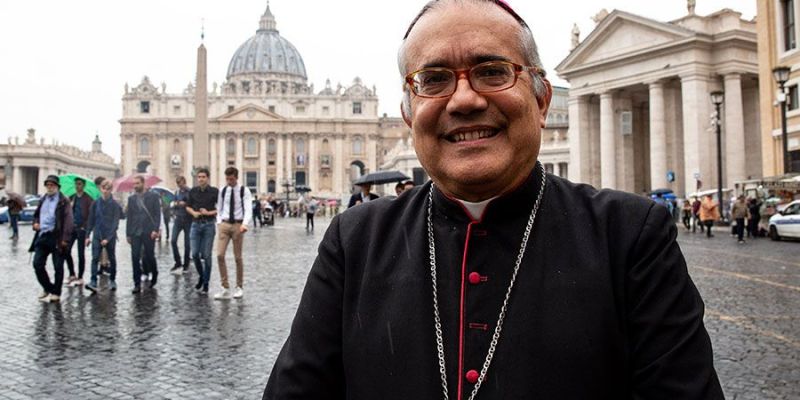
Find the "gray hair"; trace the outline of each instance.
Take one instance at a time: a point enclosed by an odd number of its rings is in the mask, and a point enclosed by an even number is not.
[[[544,77],[545,71],[538,52],[538,48],[531,30],[525,21],[520,17],[506,4],[497,0],[445,0],[451,2],[455,2],[479,4],[488,3],[495,4],[511,14],[519,24],[520,28],[519,41],[520,49],[527,65],[536,67],[541,71],[541,75],[533,71],[530,72],[533,82],[533,93],[538,98],[545,96],[547,91],[544,81]],[[431,10],[441,7],[445,1],[439,0],[431,0],[426,4],[412,21],[406,32],[405,36],[398,52],[398,68],[401,76],[403,88],[403,94],[402,107],[407,116],[411,116],[410,97],[410,91],[404,79],[408,72],[405,61],[405,57],[406,41],[410,33],[421,17]]]

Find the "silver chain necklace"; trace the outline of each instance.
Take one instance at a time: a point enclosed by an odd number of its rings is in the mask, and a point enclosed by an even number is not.
[[[495,353],[502,329],[508,306],[509,301],[527,245],[534,221],[543,196],[546,180],[546,175],[543,167],[540,163],[540,168],[542,175],[540,189],[527,223],[510,282],[508,286],[486,357],[478,378],[468,399],[474,400],[484,380]],[[432,184],[428,194],[427,221],[429,248],[429,256],[432,285],[435,329],[439,368],[444,399],[449,400],[445,362],[444,345],[437,291],[437,275],[435,243],[432,219],[432,209],[434,184]]]

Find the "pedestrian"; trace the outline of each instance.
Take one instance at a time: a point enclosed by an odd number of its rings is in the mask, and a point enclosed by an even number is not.
[[[692,226],[691,227],[692,221],[692,206],[688,199],[684,199],[681,210],[682,214],[682,220],[683,224],[687,230],[691,230]]]
[[[401,112],[412,133],[418,160],[433,181],[391,201],[372,201],[353,208],[333,219],[313,264],[288,337],[269,376],[263,399],[625,399],[723,399],[723,394],[713,364],[711,342],[703,324],[703,302],[686,269],[686,262],[675,239],[677,229],[666,209],[636,195],[575,184],[545,171],[538,157],[552,91],[529,28],[504,0],[442,0],[429,2],[416,17],[400,47],[398,64],[405,83]]]
[[[413,180],[408,180],[404,182],[404,192],[408,191],[414,188],[415,185]]]
[[[19,232],[18,225],[20,218],[21,213],[24,208],[24,204],[20,204],[17,199],[9,199],[7,203],[9,219],[10,227],[11,225],[12,233],[11,240],[18,240],[19,236]]]
[[[375,194],[371,193],[372,184],[368,183],[356,184],[360,189],[358,193],[353,194],[349,200],[348,209],[353,207],[356,205],[362,204],[379,198],[379,196]]]
[[[159,195],[146,189],[143,176],[134,176],[134,193],[129,197],[126,218],[126,233],[127,241],[131,246],[131,252],[134,286],[132,290],[133,295],[141,292],[142,276],[150,276],[150,289],[156,286],[158,275],[157,263],[154,251],[155,241],[159,238],[160,230],[161,199]]]
[[[244,236],[248,229],[249,224],[252,218],[251,195],[249,190],[238,183],[238,169],[229,166],[225,171],[226,186],[220,191],[217,203],[217,219],[219,234],[217,241],[217,258],[222,290],[214,296],[214,300],[226,300],[232,297],[237,299],[243,297],[243,267],[242,248]],[[233,241],[233,250],[236,267],[236,288],[231,296],[225,257],[228,245]]]
[[[116,291],[117,287],[116,279],[117,265],[116,257],[117,231],[122,214],[122,208],[111,196],[113,186],[111,180],[104,180],[98,186],[102,194],[93,204],[88,215],[87,232],[91,237],[85,239],[87,247],[91,243],[92,261],[91,259],[90,282],[84,288],[93,292],[98,292],[98,282],[99,266],[104,253],[109,262],[109,287],[110,291]]]
[[[400,196],[400,194],[402,194],[404,190],[404,186],[403,182],[398,182],[395,186],[395,188],[396,196]]]
[[[257,197],[252,200],[252,204],[253,224],[254,228],[258,227],[259,223],[263,228],[262,212],[261,203]]]
[[[701,204],[701,202],[698,197],[694,197],[692,203],[693,223],[693,227],[692,232],[695,233],[697,226],[699,226],[702,234],[704,231],[704,225],[703,225],[699,215]]]
[[[179,276],[188,271],[190,259],[190,233],[192,220],[186,209],[189,190],[185,177],[179,175],[176,179],[177,188],[174,194],[174,199],[171,205],[174,218],[172,236],[170,240],[174,263],[170,272],[174,275]],[[183,259],[181,256],[178,241],[182,233],[183,237]]]
[[[65,258],[69,273],[67,285],[71,287],[84,285],[83,278],[85,270],[85,245],[87,234],[87,227],[89,214],[93,201],[89,195],[85,193],[85,180],[81,178],[75,178],[75,187],[76,193],[69,197],[72,208],[74,227],[71,240],[70,240]],[[75,273],[74,262],[72,255],[72,248],[77,242],[78,270],[78,274]]]
[[[760,211],[761,206],[761,202],[756,198],[752,198],[749,202],[749,209],[751,218],[749,219],[748,228],[748,236],[752,236],[754,238],[761,237],[759,226],[761,218]]]
[[[73,231],[73,217],[69,199],[60,192],[60,186],[59,177],[50,174],[45,180],[46,194],[42,198],[34,214],[33,229],[36,233],[29,251],[34,253],[33,264],[37,279],[43,290],[38,299],[43,302],[59,302],[63,281],[63,268],[64,260]],[[51,282],[46,268],[47,260],[51,255],[54,268],[54,280]]]
[[[731,215],[735,222],[736,234],[738,239],[738,243],[741,244],[745,243],[744,238],[745,226],[746,222],[745,221],[750,219],[750,212],[746,202],[745,194],[744,196],[743,194],[738,196],[737,200],[734,203],[731,210]]]
[[[714,236],[712,233],[712,227],[714,224],[714,222],[720,219],[720,214],[718,205],[713,199],[710,194],[706,195],[700,207],[699,213],[699,217],[706,229],[707,237],[710,238]]]
[[[306,231],[314,232],[314,217],[318,210],[319,206],[319,201],[310,196],[310,200],[306,203]]]
[[[110,263],[109,258],[107,252],[104,247],[101,251],[99,266],[99,274],[103,275],[110,276],[109,267],[110,269]],[[93,179],[95,186],[99,188],[101,185],[107,178],[102,176],[98,176]],[[113,183],[110,179],[109,181],[113,187]]]
[[[198,282],[194,288],[202,294],[207,294],[211,271],[213,263],[211,256],[215,233],[215,223],[217,214],[218,188],[209,185],[210,171],[203,167],[197,170],[196,175],[197,184],[189,192],[186,210],[192,218],[192,222],[190,234],[190,245],[193,261],[198,274]]]

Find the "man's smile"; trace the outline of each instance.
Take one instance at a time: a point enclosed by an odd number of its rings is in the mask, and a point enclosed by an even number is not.
[[[452,143],[470,142],[495,137],[500,131],[499,129],[485,126],[481,126],[477,127],[468,127],[455,129],[448,132],[443,135],[444,139]]]

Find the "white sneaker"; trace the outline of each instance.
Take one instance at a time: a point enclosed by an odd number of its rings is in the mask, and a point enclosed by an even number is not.
[[[227,300],[231,299],[231,294],[229,290],[230,289],[223,288],[220,292],[214,295],[214,299],[217,300]]]
[[[171,274],[175,276],[181,276],[183,275],[183,271],[182,266],[181,268],[174,269],[172,272],[171,270]]]
[[[73,281],[72,284],[73,287],[83,286],[85,283],[83,279],[77,279]]]
[[[56,295],[52,295],[53,294],[43,297],[42,297],[38,300],[45,303],[59,302],[60,301],[60,297]]]
[[[49,293],[43,291],[38,297],[39,301],[40,300],[49,296]]]
[[[233,298],[238,299],[242,298],[243,296],[243,290],[241,287],[237,287],[234,291]]]

